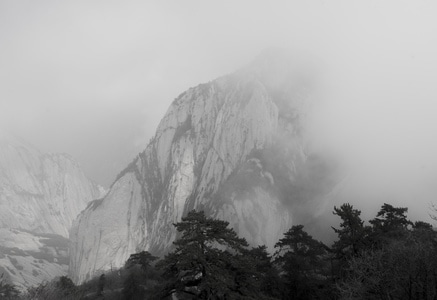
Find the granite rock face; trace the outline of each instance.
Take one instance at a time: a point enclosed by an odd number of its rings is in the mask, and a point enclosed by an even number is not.
[[[64,154],[43,154],[35,148],[16,138],[10,137],[4,138],[0,139],[0,228],[17,228],[42,233],[53,233],[68,238],[69,230],[73,221],[86,206],[89,201],[103,196],[103,189],[88,179],[80,168],[77,162],[68,155]]]
[[[69,231],[73,221],[91,200],[104,196],[104,189],[88,179],[80,168],[77,162],[65,154],[44,154],[24,141],[11,135],[1,134],[0,139],[0,273],[21,290],[40,283],[45,280],[50,280],[56,276],[66,275],[68,270],[68,239]]]
[[[315,196],[309,193],[302,194],[304,178],[315,175],[311,168],[318,168],[317,164],[308,159],[305,137],[305,119],[307,108],[310,103],[311,90],[308,79],[295,68],[293,62],[287,58],[264,54],[242,70],[188,90],[175,99],[159,125],[156,134],[147,147],[118,177],[105,197],[88,205],[75,222],[70,233],[71,243],[70,276],[78,284],[105,270],[123,265],[130,254],[144,250],[160,256],[170,250],[176,234],[173,224],[192,209],[204,210],[207,215],[229,221],[232,227],[252,245],[266,244],[270,250],[282,235],[293,223],[296,211],[306,203],[310,204]]]
[[[67,275],[69,258],[68,257],[68,240],[60,235],[50,234],[38,234],[23,230],[0,228],[0,272],[8,282],[12,283],[21,291],[26,291],[28,287],[36,286],[42,282],[51,280],[56,277]]]

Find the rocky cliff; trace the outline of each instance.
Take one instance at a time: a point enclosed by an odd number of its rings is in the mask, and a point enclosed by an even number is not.
[[[102,271],[122,266],[131,253],[147,250],[156,255],[162,255],[169,250],[176,236],[173,224],[191,209],[203,209],[208,215],[229,221],[236,231],[253,245],[266,244],[270,249],[295,220],[306,218],[304,207],[317,209],[317,198],[325,192],[323,184],[309,186],[308,182],[317,182],[325,167],[316,156],[310,155],[306,146],[305,127],[305,118],[311,95],[310,79],[287,57],[265,53],[248,66],[237,72],[187,90],[174,100],[158,127],[156,134],[147,147],[117,178],[104,199],[91,202],[74,223],[71,234],[70,276],[77,282],[81,282]]]
[[[49,281],[58,276],[65,276],[68,271],[68,246],[69,240],[59,235],[51,234],[39,234],[23,230],[15,229],[0,228],[0,273],[6,281],[14,284],[19,290],[24,291],[29,287],[36,286],[42,282]]]
[[[44,154],[24,141],[11,135],[7,135],[3,133],[0,137],[0,274],[23,290],[28,287],[61,275],[66,275],[68,268],[68,235],[72,222],[91,200],[103,197],[103,189],[88,179],[81,170],[77,162],[67,155],[63,154]]]
[[[64,154],[44,154],[25,142],[17,138],[9,136],[0,138],[0,228],[17,228],[42,233],[51,233],[58,234],[67,238],[72,222],[91,200],[102,197],[103,189],[88,179],[80,168],[77,162],[68,155]]]

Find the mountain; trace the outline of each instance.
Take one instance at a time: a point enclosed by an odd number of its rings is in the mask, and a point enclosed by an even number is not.
[[[45,154],[26,142],[12,135],[2,133],[0,139],[0,276],[2,273],[21,289],[51,278],[58,275],[65,275],[68,268],[68,235],[72,222],[91,200],[103,197],[103,188],[94,183],[86,177],[76,161],[66,154]]]
[[[70,156],[66,154],[44,154],[32,146],[17,138],[12,137],[0,139],[0,228],[19,228],[41,233],[54,233],[68,238],[69,230],[73,221],[86,206],[88,202],[101,196],[103,189],[88,179],[80,168],[79,164]]]
[[[229,221],[233,228],[252,245],[265,244],[272,250],[275,243],[292,224],[299,222],[311,223],[312,218],[323,206],[320,201],[334,185],[328,178],[330,167],[320,156],[310,152],[305,131],[306,116],[311,105],[312,81],[305,69],[298,68],[299,64],[285,53],[270,51],[259,56],[253,63],[234,73],[187,90],[175,99],[157,128],[157,132],[148,145],[119,175],[104,198],[90,203],[75,222],[70,233],[71,245],[70,254],[70,277],[78,284],[105,270],[122,266],[131,253],[147,250],[156,255],[162,255],[171,249],[176,233],[172,224],[179,221],[184,214],[193,209],[203,209],[207,215]]]
[[[69,258],[68,253],[68,246],[69,240],[59,235],[51,234],[40,234],[24,230],[14,229],[0,228],[0,273],[5,277],[7,281],[15,285],[19,290],[24,291],[29,287],[36,286],[42,282],[51,280],[56,277],[67,275]]]

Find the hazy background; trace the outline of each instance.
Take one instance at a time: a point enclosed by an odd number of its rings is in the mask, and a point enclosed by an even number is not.
[[[313,62],[320,78],[321,101],[313,131],[326,151],[338,152],[360,183],[367,192],[377,194],[384,189],[412,200],[411,205],[430,203],[437,191],[437,21],[437,4],[430,1],[198,1],[0,1],[0,129],[13,131],[46,152],[68,152],[79,161],[89,177],[108,186],[118,173],[147,143],[172,100],[188,88],[233,71],[249,62],[266,47],[288,47]]]

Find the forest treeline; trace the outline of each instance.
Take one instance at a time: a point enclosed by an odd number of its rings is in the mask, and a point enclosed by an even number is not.
[[[368,226],[361,218],[361,212],[348,203],[334,208],[333,213],[341,219],[338,228],[332,228],[337,235],[336,242],[328,246],[310,236],[302,225],[292,226],[276,244],[274,253],[270,254],[265,246],[250,247],[244,238],[239,237],[226,221],[209,218],[201,211],[191,211],[179,222],[174,225],[180,236],[174,243],[174,250],[161,259],[146,251],[131,255],[123,268],[103,274],[79,286],[75,286],[71,280],[65,276],[29,289],[25,295],[19,295],[13,286],[0,282],[0,298],[11,299],[213,299],[437,299],[437,234],[429,223],[419,221],[414,223],[407,219],[407,209],[384,204],[374,219],[368,220]]]

